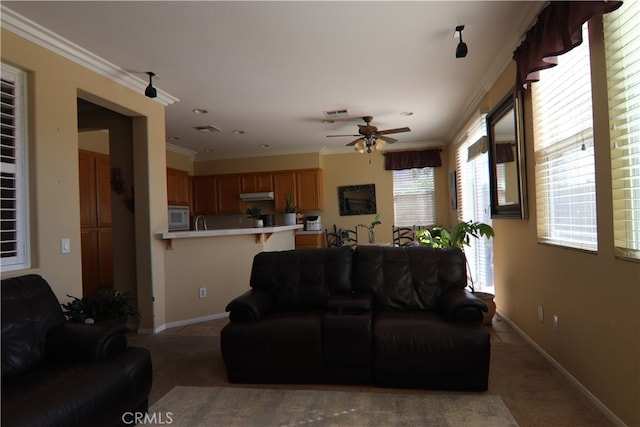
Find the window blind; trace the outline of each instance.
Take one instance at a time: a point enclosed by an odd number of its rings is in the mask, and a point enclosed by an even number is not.
[[[27,226],[26,193],[25,154],[26,144],[24,136],[25,132],[25,115],[23,87],[24,83],[24,73],[12,67],[2,64],[2,76],[0,80],[0,236],[0,262],[4,270],[16,269],[29,267]]]
[[[538,240],[542,242],[593,251],[597,250],[597,227],[594,153],[590,66],[587,27],[586,23],[583,27],[583,43],[569,52],[559,57],[557,66],[540,72],[540,81],[532,85],[537,221]]]
[[[640,1],[624,2],[622,7],[615,12],[605,15],[603,21],[609,107],[613,204],[613,214],[614,244],[618,255],[640,260],[640,25]]]
[[[490,212],[488,155],[485,149],[479,149],[486,140],[486,114],[481,114],[467,128],[456,151],[456,163],[458,194],[458,220],[463,221],[472,220],[491,224]],[[494,286],[493,261],[493,243],[491,239],[483,238],[479,239],[471,239],[470,246],[464,248],[468,264],[469,273],[473,280],[476,290],[485,290],[491,292]]]
[[[435,188],[434,167],[426,167],[424,168],[418,168],[398,170],[393,171],[394,216],[394,223],[398,226],[431,225],[435,225]]]

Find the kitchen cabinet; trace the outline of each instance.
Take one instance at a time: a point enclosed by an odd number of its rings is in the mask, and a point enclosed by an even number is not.
[[[216,189],[218,204],[218,213],[223,214],[231,214],[242,213],[242,207],[239,195],[240,195],[240,175],[220,175],[216,177]]]
[[[285,200],[287,193],[291,193],[292,197],[292,203],[297,207],[296,192],[296,175],[294,171],[289,171],[285,172],[279,172],[273,174],[275,205],[276,212],[284,212],[286,205],[286,200]]]
[[[273,191],[273,175],[270,173],[258,173],[254,174],[244,174],[240,176],[241,184],[241,193],[266,192]]]
[[[308,170],[300,170],[296,171],[296,205],[300,211],[317,210],[323,210],[323,191],[322,170],[318,169],[310,169]]]
[[[295,235],[295,248],[297,249],[318,248],[322,248],[326,246],[325,243],[326,239],[325,234],[322,230],[321,231],[311,233],[307,232],[300,232]]]
[[[200,215],[214,214],[218,213],[217,193],[216,182],[216,175],[204,175],[202,176],[193,176],[193,215]]]
[[[82,266],[82,280],[83,294],[91,293],[99,286],[113,287],[112,223],[111,200],[111,177],[109,156],[102,154],[80,150],[78,155],[79,161],[79,184],[81,236],[80,246]]]
[[[185,206],[189,205],[190,195],[189,177],[187,172],[175,169],[167,168],[167,191],[168,205],[180,205]]]

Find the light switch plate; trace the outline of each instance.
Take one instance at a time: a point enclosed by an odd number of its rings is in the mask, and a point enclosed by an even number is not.
[[[65,238],[61,239],[61,251],[63,254],[67,254],[70,253],[70,239],[68,238]]]

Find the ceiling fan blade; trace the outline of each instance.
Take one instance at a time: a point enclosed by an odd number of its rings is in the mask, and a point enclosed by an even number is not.
[[[381,135],[377,135],[377,138],[382,140],[388,143],[392,144],[398,141],[397,139],[392,138]]]
[[[358,142],[364,139],[361,138],[359,138],[345,145],[348,146],[353,146]]]
[[[356,137],[360,135],[354,135],[350,134],[348,135],[328,135],[325,137]]]
[[[411,128],[405,127],[401,128],[398,128],[385,130],[379,131],[376,133],[379,135],[389,134],[394,133],[409,132]]]

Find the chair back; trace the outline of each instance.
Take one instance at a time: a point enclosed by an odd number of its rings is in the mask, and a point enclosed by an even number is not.
[[[392,225],[393,246],[403,247],[414,246],[416,245],[415,237],[415,226],[410,227],[406,226],[398,226]]]

